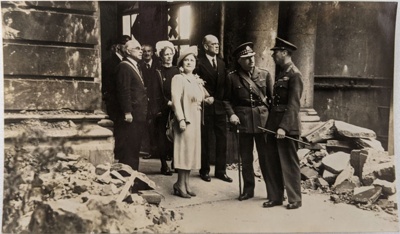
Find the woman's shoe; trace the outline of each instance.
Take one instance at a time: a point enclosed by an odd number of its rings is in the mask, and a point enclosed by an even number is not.
[[[183,192],[177,185],[178,184],[174,184],[173,186],[174,194],[175,195],[179,196],[183,198],[191,198],[191,196],[186,193]]]
[[[193,197],[196,197],[196,194],[193,192],[191,192],[187,190],[187,194],[188,194]]]

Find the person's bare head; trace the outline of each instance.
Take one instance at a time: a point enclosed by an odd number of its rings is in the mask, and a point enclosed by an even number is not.
[[[219,52],[219,42],[218,38],[213,35],[209,34],[208,33],[203,39],[202,43],[206,54],[211,55],[209,56],[214,56],[218,54]]]

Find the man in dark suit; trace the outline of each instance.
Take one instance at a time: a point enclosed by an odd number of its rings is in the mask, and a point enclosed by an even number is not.
[[[115,70],[117,66],[122,60],[124,56],[122,49],[123,45],[128,41],[131,40],[131,36],[123,35],[116,44],[112,45],[111,52],[112,50],[111,56],[102,63],[102,89],[101,87],[102,94],[102,98],[105,103],[106,107],[106,111],[108,115],[115,113],[115,103],[116,101],[114,96],[110,95],[111,93],[115,93]]]
[[[269,72],[266,70],[255,66],[255,61],[253,47],[253,43],[247,42],[237,47],[233,54],[236,60],[236,70],[228,74],[227,99],[226,101],[229,119],[230,123],[237,126],[239,131],[239,142],[240,154],[242,161],[242,174],[244,182],[244,186],[243,191],[239,197],[240,201],[254,197],[255,182],[253,164],[253,154],[254,140],[257,149],[261,171],[264,177],[266,176],[266,151],[265,153],[266,143],[265,134],[257,126],[265,126],[268,116],[268,111],[269,101],[272,97],[272,90],[273,80]]]
[[[295,209],[302,206],[301,189],[301,178],[299,162],[297,153],[298,143],[294,141],[284,137],[289,136],[293,138],[299,138],[300,135],[301,125],[299,114],[300,110],[300,100],[302,95],[303,89],[302,75],[291,59],[292,52],[296,50],[296,46],[280,38],[276,38],[276,45],[271,49],[273,52],[272,56],[275,62],[280,68],[275,79],[272,107],[270,113],[266,126],[266,128],[277,133],[275,134],[267,134],[267,146],[265,150],[267,153],[267,189],[269,201],[263,203],[263,207],[271,207],[283,204],[284,190],[286,188],[289,203],[286,209]]]
[[[165,134],[165,124],[162,120],[162,110],[166,107],[167,103],[164,97],[163,90],[163,82],[157,70],[160,66],[160,62],[153,60],[154,51],[153,46],[147,44],[142,45],[143,51],[143,59],[140,64],[142,68],[144,82],[149,100],[148,103],[148,113],[147,117],[148,121],[147,124],[150,141],[150,152],[149,156],[142,158],[147,159],[151,157],[156,158],[160,158],[161,164],[161,174],[171,176],[172,172],[167,163],[167,152],[165,152],[160,141],[163,134]]]
[[[142,138],[146,123],[148,100],[141,72],[138,63],[142,58],[142,49],[140,43],[134,39],[129,41],[125,44],[124,49],[126,56],[116,69],[115,91],[114,95],[116,100],[115,107],[115,112],[110,117],[112,116],[114,123],[115,148],[114,150],[115,156],[120,162],[131,166],[134,170],[138,170],[139,164],[139,152]]]
[[[203,47],[205,51],[205,56],[199,57],[198,64],[197,73],[205,82],[205,88],[214,100],[213,104],[204,106],[204,124],[202,127],[202,158],[201,163],[200,176],[203,180],[208,182],[212,180],[209,175],[210,167],[210,156],[215,154],[215,177],[227,182],[232,182],[232,179],[226,175],[226,162],[227,140],[227,129],[226,112],[223,101],[225,95],[226,81],[226,77],[225,64],[223,60],[217,57],[219,53],[219,41],[214,35],[206,35],[203,39]]]

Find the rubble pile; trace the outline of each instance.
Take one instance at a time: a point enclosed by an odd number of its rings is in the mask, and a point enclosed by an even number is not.
[[[5,183],[3,207],[3,213],[8,216],[3,218],[3,232],[58,233],[130,233],[134,232],[161,233],[179,232],[176,220],[182,219],[182,214],[159,206],[162,197],[153,189],[157,186],[145,175],[124,164],[117,163],[111,164],[102,164],[95,166],[79,155],[67,154],[56,148],[31,152],[25,151],[21,148],[17,148],[6,151],[5,166]],[[13,178],[13,182],[7,180]]]
[[[330,120],[316,127],[303,136],[303,140],[311,144],[303,148],[298,151],[300,162],[302,181],[302,185],[305,191],[315,190],[331,194],[330,199],[336,203],[342,202],[355,205],[360,208],[368,210],[383,210],[388,213],[396,215],[397,205],[395,181],[395,156],[385,152],[380,142],[376,140],[376,135],[374,131],[346,123],[341,121]]]

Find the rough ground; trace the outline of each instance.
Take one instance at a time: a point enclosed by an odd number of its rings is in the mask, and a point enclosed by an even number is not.
[[[306,191],[303,195],[303,207],[296,210],[288,210],[283,206],[276,207],[268,209],[262,208],[262,204],[265,200],[266,194],[264,182],[260,178],[256,184],[255,198],[241,202],[237,200],[239,192],[238,185],[238,171],[230,170],[226,173],[234,179],[234,183],[227,183],[214,178],[208,183],[200,180],[197,170],[191,173],[191,182],[197,197],[186,199],[172,195],[172,185],[176,181],[177,173],[170,177],[159,174],[160,164],[159,160],[153,159],[141,160],[139,171],[143,172],[158,185],[158,190],[164,197],[161,205],[167,208],[172,208],[183,213],[183,219],[178,222],[181,231],[185,233],[255,233],[278,232],[399,232],[398,217],[384,212],[362,210],[353,205],[341,203],[335,204],[331,201],[328,194],[322,194],[312,191]],[[213,176],[213,167],[210,175]]]

